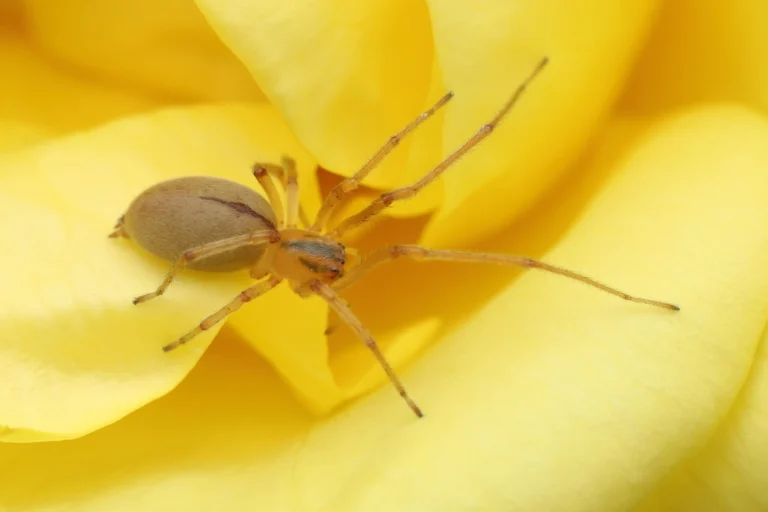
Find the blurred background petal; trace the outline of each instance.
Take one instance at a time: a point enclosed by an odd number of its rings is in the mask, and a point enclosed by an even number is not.
[[[768,39],[766,32],[768,21],[768,3],[763,0],[732,0],[726,3],[678,0],[664,3],[657,23],[621,102],[621,110],[639,113],[661,113],[667,109],[709,101],[739,101],[768,113]]]
[[[20,148],[26,145],[42,141],[48,138],[50,134],[46,129],[38,125],[4,119],[0,116],[0,154]]]
[[[15,30],[22,24],[23,14],[23,0],[5,0],[0,3],[0,30],[3,31]]]
[[[174,100],[259,100],[263,96],[241,62],[223,45],[192,0],[114,0],[107,2],[96,0],[25,0],[25,30],[33,43],[43,49],[47,54],[72,68],[79,69],[94,77],[151,94],[169,97]]]
[[[83,74],[75,72],[68,66],[57,65],[30,45],[23,36],[13,31],[7,32],[0,31],[0,87],[0,119],[29,126],[34,130],[55,135],[75,130],[89,128],[117,117],[151,109],[161,104],[161,100],[123,87],[106,84]]]

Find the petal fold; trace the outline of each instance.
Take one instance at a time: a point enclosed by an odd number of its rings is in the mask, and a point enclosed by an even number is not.
[[[0,120],[34,126],[53,135],[92,127],[115,118],[156,108],[160,103],[157,99],[147,97],[139,92],[118,88],[109,87],[57,66],[33,47],[23,38],[11,33],[0,33],[0,87]]]
[[[49,132],[44,128],[34,124],[7,120],[0,118],[0,154],[18,149],[26,145],[42,141],[50,136]]]
[[[3,484],[0,488],[0,508],[11,511],[48,512],[71,510],[83,512],[132,512],[136,510],[220,510],[224,502],[228,510],[248,510],[254,508],[271,511],[303,510],[301,499],[292,493],[291,468],[310,419],[303,407],[293,399],[272,369],[226,327],[220,338],[176,390],[116,423],[82,438],[62,442],[18,444],[0,443],[0,465],[4,470]]]
[[[373,0],[362,2],[355,0],[306,0],[288,3],[198,0],[198,5],[221,37],[247,66],[268,98],[284,115],[299,139],[325,168],[347,176],[358,169],[394,134],[414,118],[423,109],[432,85],[439,78],[433,77],[432,42],[427,9],[422,0]],[[369,185],[388,188],[403,183],[413,139],[408,137],[367,180]],[[436,157],[439,153],[439,138],[418,149]],[[428,122],[425,131],[439,129],[439,118]]]
[[[261,100],[263,96],[244,67],[221,42],[192,2],[185,0],[144,1],[118,0],[103,2],[96,0],[73,0],[62,3],[55,0],[25,0],[27,30],[33,40],[51,56],[64,63],[150,95],[187,100]]]
[[[448,154],[469,138],[484,124],[490,121],[542,58],[549,57],[550,63],[538,78],[529,86],[517,105],[498,129],[443,176],[445,195],[441,209],[425,235],[429,245],[454,246],[476,242],[507,225],[564,174],[605,119],[622,88],[649,30],[659,3],[654,0],[634,0],[620,4],[607,0],[574,3],[552,2],[517,3],[488,0],[465,2],[454,0],[428,0],[435,43],[435,53],[445,86],[457,94],[445,113],[443,153]]]
[[[768,509],[768,487],[765,482],[768,477],[768,376],[768,336],[764,333],[748,379],[723,423],[704,449],[678,466],[638,508],[638,512],[671,512],[683,510],[702,512],[730,511],[757,512]]]
[[[719,101],[739,101],[768,114],[768,67],[763,64],[768,61],[768,39],[765,35],[765,28],[768,21],[768,3],[762,0],[736,0],[726,3],[707,3],[694,0],[682,0],[671,2],[665,2],[659,18],[620,104],[621,109],[630,112],[651,114],[696,103]]]

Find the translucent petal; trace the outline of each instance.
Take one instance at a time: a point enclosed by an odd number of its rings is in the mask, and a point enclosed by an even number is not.
[[[198,4],[216,31],[245,64],[271,102],[283,113],[302,144],[313,154],[324,168],[346,175],[355,171],[381,146],[424,108],[431,85],[440,81],[434,75],[432,42],[427,9],[422,0],[371,0],[364,2],[353,0],[307,0],[289,3],[198,0]],[[409,138],[370,176],[369,185],[387,188],[403,183],[418,161],[408,155],[413,140]],[[418,150],[436,157],[439,152],[439,131],[430,132],[440,126],[439,118],[430,121],[425,129],[431,134]]]

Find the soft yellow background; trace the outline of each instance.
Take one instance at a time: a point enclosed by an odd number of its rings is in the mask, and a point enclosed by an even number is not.
[[[258,508],[265,510],[713,510],[760,511],[768,508],[766,297],[768,124],[765,97],[765,6],[757,0],[738,0],[714,9],[695,2],[631,2],[622,9],[601,0],[564,8],[551,1],[521,8],[498,2],[294,2],[278,8],[263,3],[205,2],[168,1],[157,4],[75,1],[65,11],[53,1],[18,1],[0,6],[0,137],[0,207],[4,233],[0,341],[0,366],[6,382],[0,394],[1,508],[11,510],[208,510]],[[346,297],[386,351],[427,416],[418,422],[387,384],[367,351],[342,327],[326,340],[327,311],[319,300],[302,300],[282,288],[234,315],[208,351],[214,331],[170,356],[158,350],[249,283],[247,277],[185,273],[163,298],[135,308],[129,298],[155,287],[168,267],[126,241],[105,238],[112,223],[138,191],[167,176],[217,174],[252,185],[249,164],[288,152],[299,160],[303,204],[312,213],[339,175],[348,175],[401,125],[450,88],[457,97],[377,170],[348,213],[387,187],[408,183],[481,125],[544,53],[553,61],[498,131],[424,196],[371,223],[348,242],[366,249],[395,241],[525,254],[573,268],[629,292],[679,303],[679,314],[629,303],[555,276],[497,268],[402,262],[383,268],[350,290]]]

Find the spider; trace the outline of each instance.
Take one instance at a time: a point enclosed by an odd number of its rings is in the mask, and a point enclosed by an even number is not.
[[[316,295],[323,299],[368,347],[402,398],[419,418],[423,415],[378,347],[373,337],[338,293],[379,265],[401,258],[496,264],[539,269],[580,281],[626,300],[678,311],[677,305],[632,296],[573,271],[528,258],[509,255],[426,248],[418,245],[394,245],[381,248],[353,262],[347,259],[359,253],[338,241],[342,236],[395,203],[412,197],[435,180],[460,158],[489,135],[515,105],[526,88],[545,66],[549,60],[544,57],[494,117],[463,144],[412,185],[385,192],[363,209],[328,230],[327,225],[334,210],[346,196],[358,188],[363,180],[405,137],[450,100],[454,95],[449,92],[392,137],[355,174],[336,185],[324,200],[313,223],[309,223],[300,205],[296,166],[290,158],[284,156],[282,164],[255,164],[253,174],[265,191],[267,200],[249,188],[223,179],[206,177],[189,177],[170,180],[153,186],[137,197],[118,221],[110,236],[132,238],[147,251],[174,263],[157,290],[134,298],[135,305],[162,295],[179,272],[186,267],[210,271],[229,271],[250,267],[251,278],[261,279],[187,333],[161,348],[167,352],[182,346],[249,302],[272,290],[285,279],[301,297]],[[287,203],[285,209],[272,178],[273,174],[283,186]],[[306,228],[297,227],[300,219]]]

